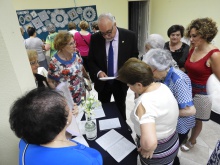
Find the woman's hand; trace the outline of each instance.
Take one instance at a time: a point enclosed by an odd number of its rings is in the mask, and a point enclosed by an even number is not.
[[[78,112],[78,107],[76,103],[74,103],[73,110],[72,109],[72,114],[75,116],[77,116],[79,111]]]
[[[145,150],[141,147],[139,147],[138,150],[139,153],[140,151],[140,155],[141,154],[143,158],[150,159],[152,158],[154,151],[155,150],[151,150],[147,151]]]

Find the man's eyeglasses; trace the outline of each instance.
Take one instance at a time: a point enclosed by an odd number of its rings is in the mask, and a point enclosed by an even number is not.
[[[40,63],[37,61],[30,61],[30,65],[36,65]]]
[[[112,34],[113,29],[114,25],[113,25],[110,31],[109,29],[107,32],[103,32],[99,31],[100,35],[104,36]]]

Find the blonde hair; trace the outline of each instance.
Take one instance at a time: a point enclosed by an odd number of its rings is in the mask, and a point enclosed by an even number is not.
[[[36,50],[33,50],[29,49],[28,51],[27,49],[27,53],[29,60],[29,61],[38,60],[38,55]]]
[[[82,20],[79,24],[79,27],[84,30],[87,30],[89,26],[88,22],[87,22],[83,20],[83,22]]]
[[[54,48],[58,51],[62,50],[68,43],[71,39],[72,38],[73,38],[72,34],[66,31],[62,31],[60,32],[56,35],[56,36],[54,40]]]

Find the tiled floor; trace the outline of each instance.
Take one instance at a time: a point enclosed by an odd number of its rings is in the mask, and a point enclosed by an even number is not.
[[[215,145],[220,137],[220,126],[216,123],[210,120],[210,121],[207,122],[203,122],[203,127],[202,131],[197,140],[197,144],[195,145],[193,149],[188,152],[181,152],[180,149],[178,154],[180,159],[180,161],[181,165],[206,165],[209,158],[215,146]],[[130,113],[132,110],[134,106],[134,96],[133,92],[129,89],[127,95],[126,101],[127,111],[126,113],[127,117],[127,122],[133,129],[133,125],[131,121],[130,120]],[[93,89],[92,93],[97,96],[96,92]],[[135,134],[133,130],[132,136],[135,137]]]

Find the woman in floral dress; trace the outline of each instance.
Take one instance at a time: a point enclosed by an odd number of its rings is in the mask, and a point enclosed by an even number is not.
[[[75,42],[72,35],[70,33],[66,32],[59,32],[55,38],[54,42],[54,46],[57,51],[51,59],[50,61],[48,73],[48,81],[51,87],[54,88],[60,83],[63,82],[67,82],[69,90],[70,90],[74,103],[78,105],[81,103],[81,98],[86,96],[86,91],[83,78],[84,77],[88,78],[88,75],[87,75],[83,66],[82,58],[75,52]]]

